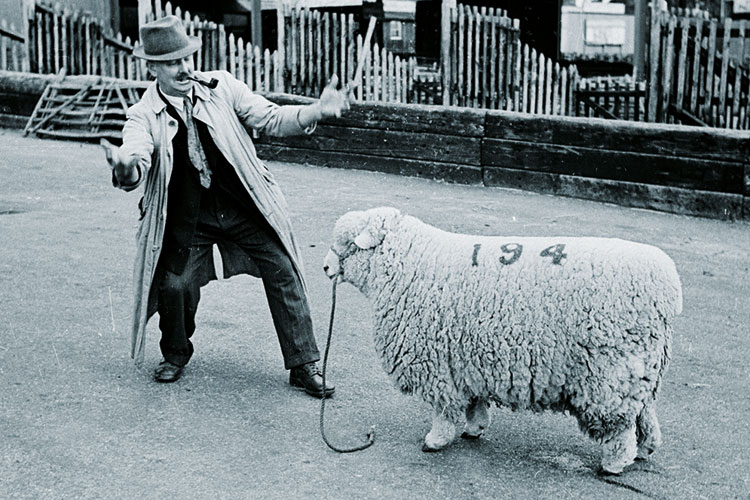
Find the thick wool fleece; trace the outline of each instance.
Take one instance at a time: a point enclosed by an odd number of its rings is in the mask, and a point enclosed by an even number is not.
[[[657,247],[616,239],[560,237],[474,236],[445,232],[389,207],[345,214],[336,224],[334,249],[338,255],[342,279],[358,287],[372,302],[374,309],[374,339],[384,367],[402,391],[416,393],[447,419],[458,423],[472,398],[487,399],[511,408],[568,410],[576,416],[583,430],[596,439],[605,439],[633,425],[642,410],[653,402],[670,357],[673,318],[682,311],[681,284],[672,260]]]

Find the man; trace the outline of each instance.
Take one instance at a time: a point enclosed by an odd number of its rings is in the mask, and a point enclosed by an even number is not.
[[[179,18],[170,15],[140,27],[141,46],[134,50],[134,55],[146,60],[147,68],[155,78],[139,102],[129,109],[121,148],[104,144],[115,187],[128,191],[144,185],[140,208],[141,216],[137,236],[138,248],[135,269],[135,293],[131,354],[138,366],[143,362],[146,321],[158,310],[163,360],[153,373],[157,382],[173,382],[179,379],[194,350],[191,341],[201,286],[215,278],[212,249],[216,243],[222,256],[225,277],[245,272],[262,278],[286,368],[290,370],[290,384],[316,397],[329,397],[335,390],[331,384],[324,387],[317,363],[320,357],[313,333],[300,254],[292,232],[285,200],[270,172],[256,155],[248,130],[253,128],[273,136],[311,133],[319,119],[340,115],[349,108],[348,93],[336,90],[338,82],[335,76],[315,103],[303,106],[277,106],[254,92],[226,72],[195,73],[191,57],[202,45],[198,37],[188,37]]]

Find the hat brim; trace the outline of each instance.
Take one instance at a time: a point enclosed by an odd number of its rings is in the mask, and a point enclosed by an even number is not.
[[[202,43],[200,38],[195,36],[188,36],[188,44],[185,48],[169,53],[155,55],[145,53],[144,46],[141,45],[133,49],[133,56],[149,61],[169,61],[183,58],[191,55],[201,48]]]

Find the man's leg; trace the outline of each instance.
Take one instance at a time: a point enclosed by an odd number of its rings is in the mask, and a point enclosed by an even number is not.
[[[316,396],[330,396],[335,390],[332,385],[327,384],[323,392],[322,378],[315,362],[321,359],[314,335],[309,305],[300,279],[296,272],[288,255],[275,234],[271,234],[272,229],[264,224],[258,224],[238,213],[237,218],[232,220],[231,232],[233,239],[247,254],[259,268],[270,309],[286,368],[291,370],[289,382]]]
[[[160,265],[159,271],[158,300],[159,325],[161,332],[160,347],[164,360],[156,370],[155,377],[158,381],[167,382],[175,381],[181,376],[182,368],[187,364],[193,353],[193,346],[190,340],[195,330],[195,318],[200,297],[200,289],[196,274],[200,266],[210,253],[211,245],[194,245],[190,249],[190,255],[184,270],[181,274],[177,274]]]

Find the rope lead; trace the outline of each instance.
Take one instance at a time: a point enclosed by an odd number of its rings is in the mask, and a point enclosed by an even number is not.
[[[320,419],[320,432],[323,440],[329,448],[339,453],[349,453],[363,450],[369,447],[374,443],[375,437],[374,427],[373,426],[367,434],[367,442],[352,448],[338,448],[329,441],[326,436],[324,426],[324,416],[326,397],[321,398]],[[324,392],[325,392],[326,382],[327,363],[332,335],[334,320],[334,315],[336,299],[336,289],[338,277],[332,280],[332,300],[331,311],[327,341],[324,355],[322,376]]]

